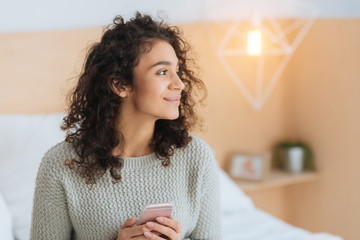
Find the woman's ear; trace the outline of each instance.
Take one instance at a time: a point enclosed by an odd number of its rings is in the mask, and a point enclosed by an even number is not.
[[[120,84],[119,81],[114,81],[113,83],[112,81],[111,87],[114,92],[118,95],[123,98],[127,97],[129,92],[132,89],[128,86],[125,86]]]

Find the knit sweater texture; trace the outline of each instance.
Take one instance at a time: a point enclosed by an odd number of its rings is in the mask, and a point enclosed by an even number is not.
[[[72,145],[64,141],[51,148],[44,156],[39,168],[36,183],[33,206],[31,233],[31,240],[67,240],[71,239],[80,240],[114,240],[119,229],[126,219],[139,216],[144,205],[152,203],[161,203],[170,202],[174,204],[173,217],[180,223],[182,228],[181,239],[221,239],[221,229],[219,205],[219,188],[217,164],[211,149],[203,140],[191,134],[192,140],[186,147],[175,149],[170,166],[164,167],[154,153],[145,156],[124,158],[124,166],[121,172],[122,180],[118,183],[113,184],[111,174],[107,170],[105,175],[97,180],[95,185],[91,188],[79,174],[64,164],[66,159],[78,158]]]

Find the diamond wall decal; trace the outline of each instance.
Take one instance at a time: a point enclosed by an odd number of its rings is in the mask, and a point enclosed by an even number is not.
[[[255,26],[250,22],[246,20],[241,20],[223,23],[211,23],[207,24],[208,33],[212,44],[215,50],[217,58],[231,79],[252,107],[256,110],[260,110],[266,102],[278,81],[292,55],[301,42],[312,25],[315,19],[313,16],[305,19],[291,19],[279,21],[273,18],[268,19]],[[264,39],[262,53],[258,56],[248,56],[246,50],[246,34],[248,30],[255,27],[257,27],[262,33]],[[242,68],[245,66],[245,72],[249,71],[248,67],[252,62],[253,66],[254,75],[248,73],[241,77]],[[248,59],[248,64],[236,65],[245,59]]]

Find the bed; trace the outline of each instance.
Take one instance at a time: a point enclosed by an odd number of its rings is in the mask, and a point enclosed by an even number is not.
[[[43,155],[51,146],[64,139],[64,133],[59,129],[64,113],[53,113],[55,114],[31,115],[0,115],[0,150],[1,154],[0,163],[0,240],[28,240],[30,229],[32,201],[37,169]],[[313,233],[286,223],[255,207],[252,201],[229,177],[223,170],[219,168],[221,201],[222,229],[224,240],[339,240],[343,238],[324,233]]]

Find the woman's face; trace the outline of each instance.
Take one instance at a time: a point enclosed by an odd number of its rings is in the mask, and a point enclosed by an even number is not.
[[[152,120],[163,119],[172,120],[178,118],[181,93],[184,87],[182,80],[178,77],[178,59],[172,46],[167,42],[159,40],[152,47],[151,51],[141,55],[138,65],[134,69],[133,90],[129,92],[123,104],[127,104],[126,108],[131,110],[133,117]]]

